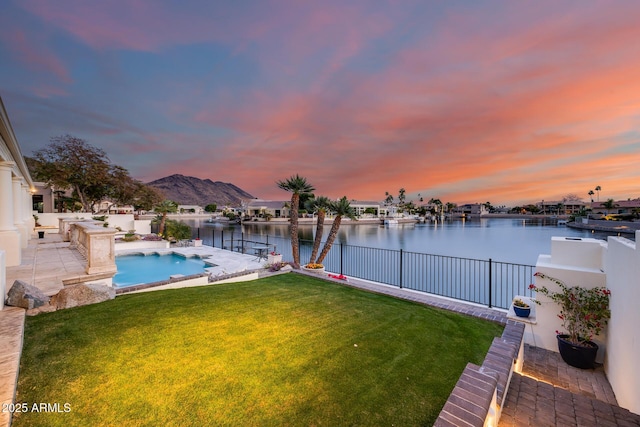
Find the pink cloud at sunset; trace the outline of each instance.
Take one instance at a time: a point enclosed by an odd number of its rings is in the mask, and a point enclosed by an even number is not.
[[[435,3],[411,1],[375,2],[364,1],[304,3],[283,0],[219,4],[203,1],[106,1],[102,2],[10,0],[0,21],[0,53],[9,65],[0,69],[0,88],[25,155],[46,145],[52,136],[70,133],[106,150],[111,160],[145,182],[175,173],[230,182],[260,198],[287,199],[274,182],[297,173],[307,177],[321,195],[378,201],[404,187],[410,198],[436,198],[457,203],[490,201],[495,205],[557,200],[572,192],[586,199],[589,190],[600,184],[603,198],[640,198],[640,114],[640,46],[640,28],[635,21],[640,4],[623,0],[614,7],[602,2],[504,2],[496,1]]]

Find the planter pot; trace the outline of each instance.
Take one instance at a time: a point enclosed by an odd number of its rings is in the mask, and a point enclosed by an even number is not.
[[[514,305],[513,308],[516,315],[516,316],[520,317],[527,318],[530,316],[531,308],[529,307],[521,307]]]
[[[304,266],[301,266],[301,268],[304,272],[305,271],[317,274],[324,274],[325,272],[325,268],[314,269],[308,268]]]
[[[281,254],[275,255],[268,254],[267,259],[268,264],[274,264],[282,262],[282,256]]]
[[[38,231],[38,236],[41,240],[42,239],[44,238],[45,232],[43,231]]]
[[[580,346],[573,344],[567,340],[569,335],[557,335],[558,348],[563,360],[569,365],[581,369],[593,369],[595,365],[595,361],[598,350],[598,345],[591,341],[582,341]]]

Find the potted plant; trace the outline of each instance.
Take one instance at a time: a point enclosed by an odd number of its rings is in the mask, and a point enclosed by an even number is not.
[[[538,272],[534,275],[539,278],[548,280],[558,285],[560,289],[559,291],[550,291],[546,286],[539,287],[533,284],[529,285],[531,289],[550,298],[560,306],[560,312],[558,316],[562,321],[563,327],[566,332],[560,332],[556,331],[559,351],[564,361],[571,366],[583,369],[590,369],[594,367],[596,355],[598,350],[598,345],[591,341],[594,335],[598,335],[606,325],[610,317],[609,300],[611,292],[604,287],[596,287],[589,289],[578,286],[569,287],[559,279]],[[541,303],[536,299],[537,304]]]
[[[310,272],[317,273],[323,273],[325,272],[325,268],[323,264],[315,263],[308,263],[302,267],[302,269]]]
[[[268,264],[274,264],[281,263],[282,261],[282,255],[274,250],[267,255],[267,260]]]
[[[519,317],[528,318],[530,315],[531,310],[530,306],[521,299],[518,298],[513,300],[513,307],[515,314]]]

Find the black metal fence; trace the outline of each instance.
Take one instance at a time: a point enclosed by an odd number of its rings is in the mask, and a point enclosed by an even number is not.
[[[348,245],[337,242],[332,247],[327,257],[323,260],[326,270],[352,277],[488,306],[507,309],[516,295],[533,297],[529,286],[533,281],[536,266],[502,262],[491,260],[473,259],[395,250]],[[284,237],[242,233],[229,230],[205,229],[197,229],[197,236],[207,245],[235,251],[250,252],[252,247],[258,245],[268,245],[271,251],[281,253],[284,260],[292,260],[290,240]],[[309,260],[313,245],[312,241],[300,240],[300,258],[302,263]]]

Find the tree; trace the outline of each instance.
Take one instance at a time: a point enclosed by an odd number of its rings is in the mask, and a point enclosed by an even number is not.
[[[398,200],[400,205],[403,205],[405,202],[405,195],[406,191],[404,188],[400,188],[399,191]]]
[[[144,184],[138,181],[136,184],[135,196],[132,204],[135,210],[139,213],[142,211],[150,211],[155,206],[162,202],[165,198],[161,190]]]
[[[351,207],[348,199],[345,196],[336,202],[332,203],[331,209],[336,215],[326,242],[316,262],[321,264],[327,255],[336,237],[340,227],[341,221],[344,216],[353,219],[355,218],[355,213],[353,207]]]
[[[35,164],[34,177],[45,182],[50,187],[54,187],[58,189],[72,189],[74,194],[82,204],[85,211],[91,212],[93,205],[109,193],[108,183],[111,181],[110,174],[112,167],[104,151],[90,145],[82,139],[70,135],[51,137],[51,142],[46,148],[34,152]]]
[[[610,210],[611,210],[618,206],[617,202],[616,204],[614,200],[615,199],[608,199],[607,201],[602,203],[602,206],[606,209],[605,211],[605,215],[608,215],[609,211]]]
[[[441,200],[440,199],[436,199],[432,198],[429,200],[429,204],[437,206],[436,207],[434,210],[433,208],[431,214],[435,214],[443,210],[442,209],[443,204]]]
[[[217,205],[215,204],[207,204],[204,209],[206,211],[204,212],[209,212],[211,213],[216,212],[217,208]]]
[[[311,255],[310,258],[309,263],[315,263],[322,239],[324,228],[324,222],[326,213],[331,207],[331,201],[326,197],[320,196],[316,198],[308,200],[305,206],[309,211],[316,212],[318,216],[317,220],[315,237]]]
[[[567,202],[577,202],[581,201],[581,198],[577,195],[573,193],[568,193],[570,194],[565,195],[562,200],[566,203]]]
[[[191,227],[184,222],[170,219],[167,219],[165,228],[167,237],[172,238],[176,240],[185,240],[191,238]]]
[[[301,177],[297,174],[288,179],[275,182],[279,188],[292,193],[290,205],[291,209],[290,218],[290,234],[293,258],[293,264],[294,268],[299,268],[300,263],[300,259],[298,235],[298,218],[300,195],[305,194],[312,193],[315,189],[312,185],[307,182],[306,178]]]
[[[447,202],[446,205],[446,212],[450,212],[457,208],[457,204],[451,202]]]
[[[175,202],[170,200],[164,200],[158,204],[154,206],[154,212],[158,213],[160,217],[159,223],[158,234],[164,236],[166,219],[169,213],[176,213],[179,205]]]
[[[385,205],[391,205],[393,202],[393,197],[389,192],[385,192],[385,202],[384,200]]]
[[[595,194],[593,190],[589,190],[588,194],[590,197],[592,203],[593,201],[593,195]]]
[[[599,203],[599,193],[601,190],[601,186],[599,185],[595,187],[595,191],[597,192],[597,200]]]

